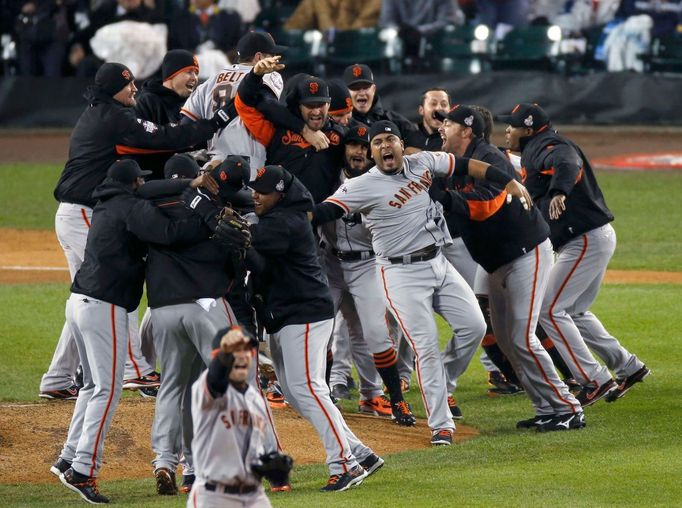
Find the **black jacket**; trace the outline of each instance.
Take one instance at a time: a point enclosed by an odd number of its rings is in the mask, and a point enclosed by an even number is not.
[[[427,133],[422,122],[417,125],[417,130],[411,131],[404,135],[405,147],[412,147],[417,148],[423,151],[441,151],[443,142],[439,132],[437,130],[430,134]]]
[[[568,242],[582,234],[611,222],[614,218],[606,204],[589,162],[579,147],[550,128],[548,128],[527,139],[523,147],[521,161],[523,182],[551,229],[550,238],[556,251]],[[565,203],[566,209],[558,220],[549,220],[549,205],[553,196],[560,192],[567,196]]]
[[[159,125],[166,125],[172,123],[180,123],[181,119],[180,108],[184,105],[186,98],[181,97],[174,91],[164,86],[161,79],[157,78],[146,81],[136,98],[135,112],[139,118],[153,122]],[[160,179],[164,178],[163,170],[166,162],[173,154],[173,152],[162,152],[151,154],[139,154],[135,158],[143,170],[149,170],[154,172],[148,179]]]
[[[201,120],[184,125],[172,126],[159,125],[138,119],[134,109],[125,106],[93,87],[86,94],[89,105],[79,119],[71,135],[69,149],[69,157],[55,189],[54,196],[58,201],[74,203],[92,207],[98,201],[92,195],[95,188],[104,180],[109,166],[123,155],[145,153],[150,150],[162,150],[171,151],[192,146],[211,137],[217,128],[211,120]]]
[[[137,308],[141,297],[145,270],[144,257],[147,253],[145,242],[169,245],[178,242],[193,243],[206,237],[200,218],[193,216],[181,221],[175,221],[168,218],[150,202],[136,196],[131,188],[107,178],[93,193],[93,197],[100,200],[95,207],[85,249],[84,260],[71,287],[71,291],[93,297],[125,308],[130,312]],[[144,221],[134,220],[144,216]]]
[[[334,314],[332,298],[325,278],[322,272],[317,252],[317,247],[312,228],[306,212],[312,210],[313,202],[310,194],[299,180],[295,178],[283,199],[264,215],[259,218],[259,222],[251,227],[252,237],[252,248],[265,259],[259,270],[256,292],[265,296],[265,308],[264,325],[269,333],[273,333],[288,325],[311,323],[333,318]]]
[[[454,187],[457,191],[449,191],[451,202],[444,205],[450,209],[450,214],[456,216],[462,238],[472,258],[489,273],[525,254],[547,239],[549,235],[549,228],[536,207],[528,211],[524,210],[519,200],[514,198],[508,205],[506,201],[506,193],[500,186],[484,181],[455,177]],[[496,147],[487,143],[481,138],[477,138],[467,147],[464,157],[480,160],[492,165],[514,177],[516,173],[508,158]]]
[[[371,127],[371,124],[381,120],[388,120],[394,122],[400,131],[404,139],[410,132],[416,130],[416,126],[402,115],[396,112],[384,109],[380,98],[377,93],[375,95],[373,103],[369,111],[365,114],[353,109],[352,115],[354,119]]]

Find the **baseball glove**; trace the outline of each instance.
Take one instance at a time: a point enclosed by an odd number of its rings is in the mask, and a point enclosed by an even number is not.
[[[254,473],[262,478],[267,478],[272,487],[281,487],[289,483],[289,474],[293,466],[293,459],[288,455],[277,452],[270,452],[259,457],[259,462],[251,464],[251,468]]]
[[[249,247],[251,243],[251,234],[248,222],[238,214],[229,208],[225,208],[221,213],[217,225],[215,229],[213,238],[226,247],[230,249],[245,249]]]

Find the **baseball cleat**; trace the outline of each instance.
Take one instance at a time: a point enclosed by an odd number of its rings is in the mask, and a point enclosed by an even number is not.
[[[147,375],[143,376],[137,378],[124,380],[122,387],[124,389],[156,388],[160,386],[160,374],[154,371]]]
[[[583,387],[573,378],[567,378],[562,381],[566,384],[566,385],[571,393],[575,396],[579,394]]]
[[[453,419],[458,420],[462,419],[463,415],[461,409],[458,405],[456,399],[452,396],[448,396],[448,406],[450,410]]]
[[[50,472],[58,477],[69,469],[71,468],[71,463],[59,457],[56,462],[50,467]]]
[[[158,394],[159,388],[157,387],[148,387],[144,388],[140,388],[137,392],[144,398],[156,398]]]
[[[531,429],[543,424],[549,423],[554,416],[555,415],[537,415],[532,418],[524,420],[519,421],[515,424],[517,429]]]
[[[392,412],[391,403],[387,397],[383,395],[373,398],[360,401],[358,407],[359,412],[368,414],[372,414],[376,416],[381,416],[392,417]]]
[[[584,428],[586,425],[584,414],[581,410],[575,413],[567,413],[555,415],[551,417],[549,422],[539,424],[535,425],[538,432],[563,431]]]
[[[595,403],[617,387],[616,383],[613,379],[609,379],[607,382],[595,388],[595,387],[588,385],[583,387],[576,397],[576,398],[580,403],[582,407],[586,407]]]
[[[95,477],[89,477],[78,473],[71,468],[60,475],[60,481],[69,489],[77,493],[87,502],[91,504],[105,504],[109,503],[109,499],[99,493]]]
[[[392,405],[392,420],[399,425],[406,426],[414,426],[416,423],[416,419],[411,410],[411,406],[403,400]]]
[[[175,472],[174,472],[167,468],[159,468],[154,471],[154,475],[156,480],[156,490],[159,495],[177,495],[178,493],[176,482]]]
[[[281,390],[276,382],[271,381],[268,385],[266,392],[266,398],[271,408],[276,409],[281,409],[286,407],[287,403],[283,394]]]
[[[79,388],[74,384],[69,387],[64,389],[56,390],[49,390],[39,392],[39,397],[51,400],[75,400],[78,398]]]
[[[187,494],[190,492],[195,481],[195,477],[194,473],[189,475],[183,475],[182,485],[181,486],[179,490],[181,492]]]
[[[453,431],[450,429],[441,429],[435,431],[432,433],[431,444],[433,446],[448,446],[452,444],[453,440]]]
[[[291,492],[292,488],[290,484],[288,482],[287,484],[279,486],[271,486],[270,491],[274,493],[283,492]]]
[[[502,373],[498,371],[493,371],[488,373],[488,384],[492,387],[488,389],[488,393],[490,396],[505,395],[511,395],[524,392],[524,390],[519,386],[508,381]]]
[[[346,399],[350,400],[352,398],[350,392],[349,388],[345,385],[341,384],[335,384],[332,388],[331,393],[335,398],[340,399]]]
[[[652,373],[645,365],[633,374],[624,378],[618,379],[616,380],[617,386],[614,390],[610,391],[605,397],[606,402],[613,402],[624,396],[637,382],[641,382]]]
[[[367,473],[367,476],[371,475],[383,466],[385,462],[382,458],[377,455],[373,453],[366,458],[358,463],[364,468]]]
[[[347,472],[340,475],[332,475],[330,476],[326,485],[320,489],[323,492],[340,492],[349,489],[350,487],[360,485],[364,479],[368,476],[368,472],[362,467],[359,465]]]

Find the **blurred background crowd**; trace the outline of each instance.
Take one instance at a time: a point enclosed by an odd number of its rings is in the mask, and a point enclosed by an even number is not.
[[[280,44],[291,47],[283,59],[291,70],[328,74],[331,67],[362,61],[380,66],[390,73],[439,72],[475,73],[508,68],[528,68],[573,73],[600,71],[682,71],[682,0],[258,0],[0,0],[2,74],[6,76],[92,76],[103,61],[124,61],[139,79],[155,75],[167,50],[179,48],[197,52],[204,77],[235,60],[235,44],[246,30],[268,30]]]

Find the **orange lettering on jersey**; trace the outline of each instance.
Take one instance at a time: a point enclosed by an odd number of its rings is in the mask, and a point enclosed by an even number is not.
[[[390,200],[388,204],[393,207],[397,208],[401,208],[402,206],[403,205],[395,201]]]
[[[403,196],[404,196],[405,200],[409,200],[412,196],[409,191],[405,188],[404,187],[399,190],[399,194]],[[398,197],[398,195],[395,196]]]
[[[282,136],[281,140],[283,144],[287,145],[296,146],[302,149],[305,149],[311,146],[301,135],[287,130],[287,132]]]
[[[326,137],[329,139],[331,145],[339,145],[341,141],[339,134],[333,131],[329,132],[325,132]]]
[[[245,410],[240,410],[239,415],[239,424],[242,426],[249,426],[251,420],[249,412]]]
[[[232,424],[228,418],[224,414],[220,414],[220,419],[224,425],[226,429],[230,429],[232,426]]]
[[[432,178],[431,173],[428,169],[421,175],[420,180],[421,184],[426,188],[430,187],[432,183]]]

